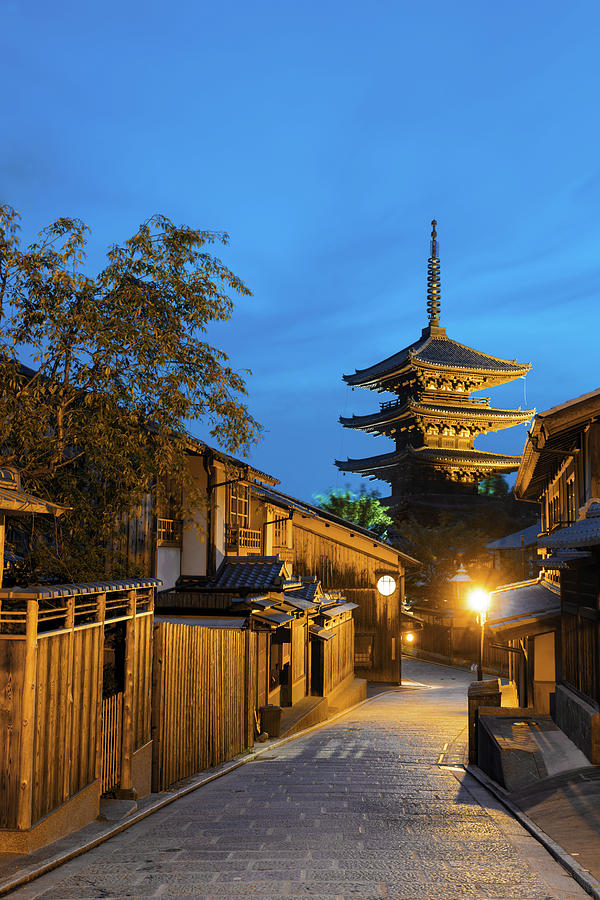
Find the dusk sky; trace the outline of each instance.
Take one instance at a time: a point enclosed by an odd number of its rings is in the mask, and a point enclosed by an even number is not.
[[[232,321],[210,328],[209,339],[228,353],[234,368],[253,370],[248,380],[250,410],[265,428],[264,441],[253,449],[252,464],[280,478],[284,491],[306,499],[331,487],[389,487],[338,473],[332,460],[391,451],[393,442],[341,429],[338,415],[372,411],[388,396],[345,387],[341,376],[385,358],[415,340],[426,323],[426,273],[431,218],[437,217],[442,275],[442,323],[453,339],[497,356],[533,363],[524,381],[492,390],[495,405],[546,408],[599,387],[598,310],[600,225],[599,4],[591,2],[371,2],[171,2],[107,0],[101,4],[3,0],[0,45],[3,90],[0,199],[20,210],[25,240],[58,216],[80,216],[92,229],[89,270],[100,270],[108,244],[126,240],[151,214],[161,212],[181,224],[230,232],[231,244],[220,256],[254,293],[238,301]],[[527,434],[523,426],[478,440],[478,448],[520,454]],[[197,422],[193,433],[206,438],[207,429]]]

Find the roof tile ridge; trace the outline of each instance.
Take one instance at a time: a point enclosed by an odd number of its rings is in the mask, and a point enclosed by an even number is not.
[[[417,355],[425,349],[434,338],[430,333],[424,340],[421,337],[421,344],[418,339],[406,348],[406,349],[410,358]],[[418,349],[412,349],[418,346]]]
[[[462,448],[451,448],[433,447],[428,445],[424,445],[418,448],[409,447],[413,452],[417,453],[425,450],[442,453],[461,453],[464,455],[473,454],[473,453],[490,457],[495,456],[510,459],[520,459],[523,454],[508,454],[491,451],[486,451],[475,448],[464,449]]]
[[[451,342],[462,348],[494,360],[520,368],[526,368],[530,369],[532,364],[530,363],[519,363],[515,360],[508,360],[504,358],[498,357],[461,343],[452,338],[447,335],[433,338],[430,339],[443,339]]]
[[[361,369],[355,369],[355,371],[352,375],[342,376],[345,377],[352,377],[366,373],[386,363],[389,363],[401,354],[406,353],[410,356],[413,349],[416,346],[423,340],[421,337],[387,357]]]
[[[528,410],[524,410],[520,407],[514,408],[490,407],[478,406],[466,399],[462,405],[457,404],[454,406],[450,405],[445,407],[426,403],[422,403],[417,400],[409,401],[410,408],[416,407],[433,411],[447,412],[451,410],[463,411],[480,415],[515,413],[521,415],[531,418],[536,412],[535,408]]]

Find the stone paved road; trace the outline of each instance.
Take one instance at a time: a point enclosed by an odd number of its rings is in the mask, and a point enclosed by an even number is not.
[[[465,695],[470,673],[407,659],[403,676],[429,684],[429,688],[383,693],[356,710],[305,737],[295,739],[180,800],[76,860],[12,893],[11,899],[195,897],[214,898],[421,898],[425,900],[460,898],[558,898],[568,900],[587,896],[556,862],[471,777],[451,766],[464,761],[466,732]]]

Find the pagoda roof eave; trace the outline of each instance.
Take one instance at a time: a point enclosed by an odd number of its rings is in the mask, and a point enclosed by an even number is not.
[[[471,468],[475,470],[487,469],[492,470],[515,471],[519,467],[521,456],[498,454],[489,451],[448,449],[428,447],[414,448],[409,446],[402,450],[361,459],[349,459],[345,462],[336,460],[335,464],[342,471],[353,472],[359,474],[380,471],[395,467],[403,460],[410,457],[418,463],[434,465],[439,464],[452,467]]]
[[[435,418],[443,417],[451,422],[453,419],[478,421],[485,420],[507,421],[506,427],[510,427],[509,423],[514,424],[520,424],[529,421],[535,414],[535,409],[530,410],[512,409],[501,409],[471,405],[445,407],[412,402],[392,407],[388,407],[377,412],[360,416],[344,417],[339,418],[340,423],[345,427],[357,429],[366,428],[373,426],[390,424],[413,415]]]
[[[453,340],[446,336],[444,328],[425,328],[421,339],[409,345],[404,349],[374,365],[358,371],[351,375],[344,375],[343,379],[348,385],[368,388],[375,387],[411,368],[440,372],[469,372],[486,376],[491,379],[501,378],[507,380],[522,376],[530,370],[531,364],[523,364],[513,360],[507,360],[481,352]]]

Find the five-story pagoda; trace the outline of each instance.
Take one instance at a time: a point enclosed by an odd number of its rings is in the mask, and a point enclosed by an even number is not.
[[[427,279],[427,307],[429,323],[417,341],[385,360],[343,378],[348,385],[395,394],[397,399],[381,403],[379,411],[373,414],[339,418],[342,426],[394,438],[397,447],[392,452],[367,458],[335,462],[340,470],[390,482],[391,488],[390,505],[423,505],[428,507],[449,508],[461,506],[476,494],[479,482],[491,475],[516,471],[521,456],[506,455],[474,449],[474,439],[479,435],[527,422],[536,410],[492,408],[488,398],[470,396],[473,392],[509,382],[526,374],[531,365],[497,358],[470,348],[451,339],[440,325],[441,289],[436,223],[434,219]]]

